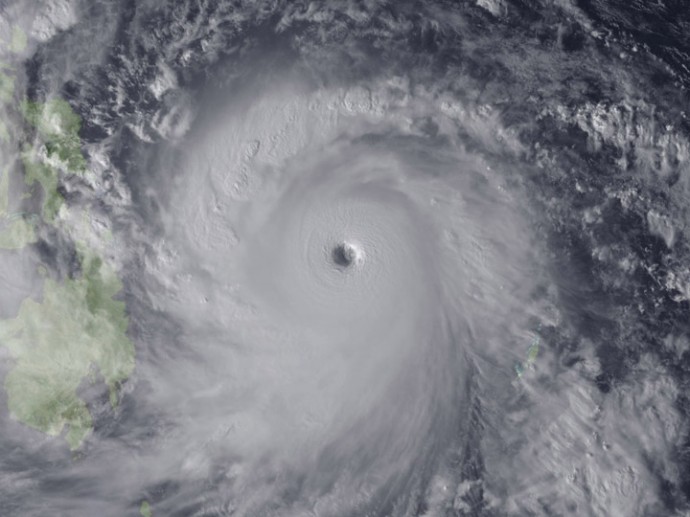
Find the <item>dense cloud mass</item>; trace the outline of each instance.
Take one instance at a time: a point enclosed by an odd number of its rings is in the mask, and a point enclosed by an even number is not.
[[[364,516],[685,515],[690,509],[688,412],[690,274],[687,238],[690,178],[688,13],[671,1],[649,4],[564,0],[553,2],[502,0],[403,2],[370,1],[105,1],[49,0],[1,5],[0,246],[0,514],[10,516]]]

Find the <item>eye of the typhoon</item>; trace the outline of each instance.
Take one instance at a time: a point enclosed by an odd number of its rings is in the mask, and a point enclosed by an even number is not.
[[[358,245],[345,241],[336,244],[332,247],[331,258],[334,264],[343,268],[349,268],[362,262],[363,258],[363,252]]]
[[[3,0],[0,10],[0,517],[76,516],[213,517],[409,517],[690,516],[690,243],[689,2],[498,0],[170,0]]]

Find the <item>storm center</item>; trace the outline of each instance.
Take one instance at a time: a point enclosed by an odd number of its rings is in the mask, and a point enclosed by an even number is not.
[[[341,242],[334,247],[331,254],[332,259],[335,264],[341,267],[350,267],[360,261],[362,256],[362,251],[354,244],[347,242]]]

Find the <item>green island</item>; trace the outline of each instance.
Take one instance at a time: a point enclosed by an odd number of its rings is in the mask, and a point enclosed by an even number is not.
[[[14,93],[14,77],[0,71],[0,101],[5,102],[11,100]]]
[[[0,322],[0,340],[17,362],[5,379],[9,409],[16,419],[33,428],[52,436],[59,435],[66,424],[69,428],[66,439],[72,449],[78,448],[92,428],[92,419],[84,401],[79,398],[77,391],[81,383],[94,374],[93,367],[97,367],[109,389],[111,406],[117,406],[117,391],[120,383],[129,377],[134,367],[134,348],[126,334],[128,324],[124,302],[112,299],[123,287],[115,273],[98,258],[83,252],[81,256],[82,277],[59,283],[47,278],[45,282],[42,303],[27,298],[22,304],[16,318]]]
[[[120,385],[132,374],[135,359],[134,346],[127,336],[128,321],[124,302],[115,299],[123,286],[115,270],[84,243],[75,242],[81,273],[60,281],[45,277],[41,301],[28,298],[22,301],[16,318],[0,320],[0,346],[8,350],[14,362],[4,381],[10,414],[18,421],[50,436],[60,436],[66,427],[65,439],[72,450],[78,449],[93,428],[92,415],[78,391],[86,383],[94,383],[99,373],[107,387],[111,406],[117,407]],[[79,135],[81,119],[63,99],[49,99],[45,102],[22,101],[18,112],[35,132],[33,145],[24,147],[21,156],[25,184],[30,187],[37,183],[42,189],[41,214],[34,214],[12,211],[10,205],[10,176],[5,163],[0,165],[0,199],[0,249],[19,250],[37,241],[37,230],[40,224],[60,226],[59,212],[65,201],[58,191],[60,175],[83,174],[86,170],[86,161],[82,153]],[[0,100],[5,111],[12,108],[5,104],[14,98],[14,79],[5,72],[0,75]],[[26,45],[26,35],[15,29],[10,49],[19,53]],[[5,142],[10,141],[7,132],[2,135]]]
[[[53,222],[64,200],[58,191],[59,175],[60,171],[66,174],[82,174],[86,169],[86,162],[81,152],[79,133],[81,122],[79,117],[65,100],[52,99],[44,103],[25,101],[21,103],[21,111],[26,121],[36,129],[37,136],[45,151],[45,155],[40,154],[39,149],[26,146],[21,155],[25,174],[25,181],[28,186],[38,183],[43,189],[42,217],[46,222]]]
[[[140,506],[140,513],[142,517],[152,517],[152,513],[150,505],[147,501],[143,501]]]
[[[7,171],[0,171],[0,249],[19,249],[23,248],[29,244],[36,242],[36,236],[34,226],[36,218],[20,213],[10,213],[9,209],[10,205],[9,200],[9,175]]]
[[[515,364],[515,370],[518,378],[521,378],[527,369],[532,367],[537,358],[539,351],[540,337],[537,333],[528,347],[527,354],[527,359],[523,362],[519,362]],[[537,330],[537,332],[540,330],[541,326]]]

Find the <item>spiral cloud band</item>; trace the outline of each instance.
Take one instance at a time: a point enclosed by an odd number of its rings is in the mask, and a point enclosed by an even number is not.
[[[476,353],[477,339],[490,339],[490,323],[500,316],[493,296],[520,284],[518,269],[499,265],[507,252],[519,262],[528,256],[524,238],[503,238],[507,228],[519,233],[519,210],[505,214],[511,203],[487,164],[468,156],[460,146],[445,146],[433,155],[422,151],[432,138],[445,139],[438,129],[432,137],[416,128],[399,125],[411,113],[429,109],[429,117],[439,118],[432,100],[394,101],[395,83],[378,85],[378,92],[359,87],[331,90],[294,84],[282,91],[272,90],[209,121],[208,135],[180,161],[180,181],[167,225],[176,245],[187,251],[176,259],[177,276],[188,280],[173,298],[181,319],[215,329],[215,338],[196,344],[224,368],[213,397],[223,406],[224,450],[239,460],[232,500],[242,514],[251,515],[281,501],[285,490],[299,490],[299,503],[289,510],[300,516],[308,500],[321,516],[353,512],[409,512],[449,451],[461,449],[469,415],[470,356]],[[428,122],[440,128],[458,123],[451,117]],[[218,419],[216,404],[199,419]],[[500,239],[503,249],[496,248],[490,239]],[[290,485],[300,478],[299,488]]]

